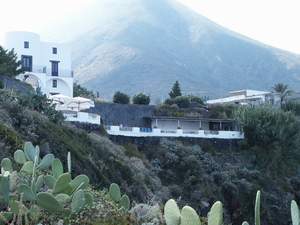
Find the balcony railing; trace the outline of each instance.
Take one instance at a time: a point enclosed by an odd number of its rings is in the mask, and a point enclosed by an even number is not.
[[[164,130],[157,128],[150,128],[132,127],[110,126],[105,126],[106,131],[110,135],[122,136],[137,137],[189,137],[193,138],[220,139],[244,139],[244,136],[243,132],[237,131],[225,131],[203,130],[184,130],[180,129],[174,130]]]
[[[38,66],[36,65],[32,67],[32,71],[29,72],[38,73],[43,73],[47,75],[48,76],[52,76],[52,73],[51,68],[49,68],[45,66]],[[74,72],[71,70],[63,69],[59,69],[58,74],[57,78],[58,77],[72,77],[74,76]],[[25,71],[27,70],[29,69],[25,69]]]

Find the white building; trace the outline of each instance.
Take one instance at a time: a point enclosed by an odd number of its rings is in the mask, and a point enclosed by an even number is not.
[[[228,97],[210,100],[206,101],[208,105],[229,104],[250,105],[258,105],[268,103],[273,104],[276,99],[274,99],[274,97],[273,93],[265,91],[261,91],[245,89],[245,90],[234,91],[230,92]]]
[[[24,69],[25,73],[18,76],[17,78],[32,85],[35,89],[39,87],[44,94],[48,95],[60,94],[73,97],[73,74],[71,68],[71,50],[68,45],[48,42],[42,42],[39,35],[31,32],[10,32],[5,35],[4,46],[7,49],[14,49],[22,63],[22,68]]]

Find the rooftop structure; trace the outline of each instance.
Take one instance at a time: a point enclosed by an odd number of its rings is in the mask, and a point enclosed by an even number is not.
[[[236,121],[228,119],[215,119],[209,118],[209,115],[205,114],[198,117],[178,117],[156,116],[155,113],[155,106],[126,105],[107,103],[96,103],[95,108],[88,109],[87,111],[91,113],[96,113],[100,114],[104,126],[108,134],[114,136],[143,137],[177,137],[196,138],[219,139],[243,139],[244,135]]]
[[[272,93],[267,91],[260,91],[247,89],[243,90],[233,91],[229,92],[229,96],[227,97],[216,99],[206,101],[208,105],[225,104],[230,104],[251,105],[257,105],[267,103],[273,103],[274,101],[274,97]]]

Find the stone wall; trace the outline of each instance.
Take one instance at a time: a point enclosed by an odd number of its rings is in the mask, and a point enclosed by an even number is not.
[[[151,127],[151,122],[144,118],[148,118],[154,116],[155,106],[141,105],[127,105],[123,104],[105,103],[95,103],[95,108],[89,109],[88,112],[93,113],[100,114],[102,121],[103,125],[110,125],[117,126],[121,125],[124,127]]]

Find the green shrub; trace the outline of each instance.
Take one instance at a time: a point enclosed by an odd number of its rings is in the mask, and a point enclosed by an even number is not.
[[[174,98],[170,98],[165,100],[164,104],[168,105],[172,105],[176,104],[179,108],[187,108],[191,107],[191,103],[196,103],[200,105],[204,105],[203,100],[199,97],[190,95],[188,96],[178,96]]]
[[[135,95],[132,99],[133,104],[144,105],[149,105],[150,103],[150,96],[148,96],[142,93],[138,93],[140,94]]]
[[[295,101],[288,101],[288,102],[282,105],[282,109],[285,111],[290,111],[294,113],[295,113],[295,115],[299,116],[300,114],[300,103]]]
[[[76,97],[80,96],[81,97],[92,99],[94,100],[96,97],[93,92],[84,87],[83,87],[77,83],[75,82],[73,86],[73,96]]]
[[[214,106],[210,106],[209,110],[210,114],[211,119],[212,118],[225,119],[229,119],[233,118],[233,115],[237,106],[231,105],[216,105]]]
[[[2,124],[0,124],[0,139],[4,141],[4,143],[13,148],[17,148],[21,147],[23,142],[22,143],[22,138],[14,131]]]
[[[177,104],[179,108],[189,108],[191,103],[190,98],[187,96],[178,96],[180,97],[176,97],[174,100],[176,105]]]
[[[0,80],[0,89],[4,89],[4,84],[2,80]]]
[[[296,165],[300,157],[299,152],[300,123],[292,112],[285,112],[280,109],[276,109],[269,107],[259,107],[255,108],[249,107],[240,107],[234,113],[235,117],[243,128],[247,147],[253,150],[256,154],[258,163],[273,172],[278,174],[283,173],[283,174],[288,172],[288,170],[292,171],[293,163]]]
[[[115,93],[113,97],[113,102],[119,104],[129,104],[130,102],[130,97],[126,94],[118,91],[118,92]]]
[[[204,102],[202,98],[197,96],[190,95],[189,97],[192,104],[193,103],[197,103],[201,105],[204,105]]]

